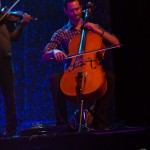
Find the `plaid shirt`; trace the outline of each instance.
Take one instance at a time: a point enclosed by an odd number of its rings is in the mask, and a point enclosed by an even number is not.
[[[71,39],[76,36],[76,35],[81,33],[81,29],[80,31],[75,29],[71,24],[69,21],[68,24],[67,24],[55,32],[52,37],[51,40],[46,46],[44,50],[44,52],[49,51],[55,49],[59,49],[63,51],[67,54],[68,54],[68,46]]]

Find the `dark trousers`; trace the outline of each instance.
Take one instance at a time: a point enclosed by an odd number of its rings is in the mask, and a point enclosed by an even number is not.
[[[57,74],[58,73],[54,74],[51,78],[51,89],[53,100],[55,111],[56,120],[57,122],[55,123],[60,124],[66,124],[68,121],[68,111],[66,102],[66,98],[64,94],[61,92],[60,85],[60,81],[63,74],[64,73],[59,73]]]
[[[103,97],[96,101],[96,103],[93,116],[93,122],[92,124],[93,128],[100,129],[106,128],[105,127],[108,121],[109,115],[108,113],[109,105],[113,98],[114,87],[115,81],[115,77],[113,73],[111,72],[106,72],[106,76],[107,82],[108,85],[107,90]],[[51,79],[51,90],[54,104],[55,110],[56,119],[58,123],[68,122],[68,117],[67,110],[66,99],[65,95],[61,92],[60,85],[60,81],[63,74],[64,73],[60,74],[60,73],[58,74],[54,74]],[[115,107],[111,105],[111,110],[113,110],[112,107]],[[110,113],[112,113],[111,111]]]
[[[115,96],[114,92],[115,88],[115,76],[113,72],[106,71],[105,74],[106,72],[107,88],[106,93],[98,100],[96,101],[93,117],[92,127],[96,129],[104,129],[108,126],[115,121],[116,117],[115,119]]]
[[[16,129],[17,124],[16,113],[15,95],[14,88],[14,76],[12,68],[11,59],[9,58],[0,58],[0,88],[2,92],[4,99],[5,108],[6,124],[6,128],[8,132]]]

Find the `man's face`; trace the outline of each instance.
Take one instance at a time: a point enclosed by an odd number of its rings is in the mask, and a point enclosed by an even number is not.
[[[74,1],[72,2],[68,2],[66,8],[67,9],[64,9],[65,14],[67,15],[71,22],[72,21],[79,21],[81,17],[82,13],[82,7],[79,3],[78,1]]]

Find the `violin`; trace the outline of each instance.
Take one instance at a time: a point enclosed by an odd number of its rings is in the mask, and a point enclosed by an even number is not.
[[[13,23],[20,22],[23,18],[24,12],[20,11],[12,11],[6,12],[8,11],[7,7],[5,7],[1,9],[0,12],[0,21],[3,21],[1,20],[5,21],[9,21]],[[35,18],[31,17],[31,21],[36,22],[38,21],[38,18]]]

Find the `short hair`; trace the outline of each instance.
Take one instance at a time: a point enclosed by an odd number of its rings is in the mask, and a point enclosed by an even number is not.
[[[78,1],[81,6],[81,0],[63,0],[64,7],[66,10],[67,6],[67,3],[70,2]]]

